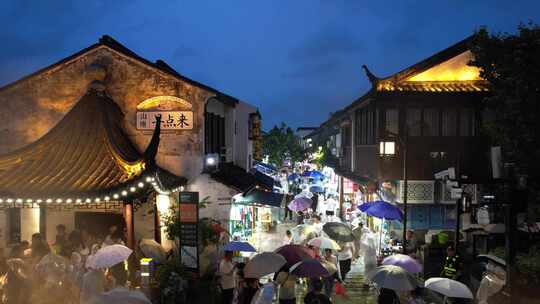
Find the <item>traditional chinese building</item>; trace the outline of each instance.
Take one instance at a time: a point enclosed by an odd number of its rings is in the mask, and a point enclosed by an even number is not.
[[[254,147],[260,139],[256,129],[250,136],[249,125],[260,125],[260,115],[255,107],[182,75],[160,60],[152,62],[141,57],[108,36],[103,36],[97,43],[19,80],[0,88],[1,120],[0,151],[0,220],[2,232],[1,245],[6,246],[21,240],[29,240],[32,233],[42,232],[51,243],[54,239],[56,225],[63,224],[69,230],[84,227],[97,234],[103,234],[110,225],[126,225],[130,245],[142,238],[155,238],[161,240],[159,214],[163,214],[176,199],[178,190],[197,191],[201,198],[208,197],[212,204],[199,214],[227,221],[228,210],[218,202],[230,202],[232,197],[243,190],[225,180],[218,181],[207,174],[202,174],[207,164],[208,155],[216,155],[214,172],[225,165],[232,166],[247,174],[254,156]]]
[[[408,227],[416,230],[443,229],[454,229],[456,220],[455,199],[451,198],[450,192],[443,184],[435,180],[434,174],[450,167],[455,167],[457,178],[465,183],[464,190],[473,203],[477,202],[476,185],[487,180],[489,172],[488,144],[478,130],[483,118],[481,102],[489,90],[488,83],[480,77],[478,69],[467,64],[473,57],[469,49],[470,37],[401,71],[387,77],[377,77],[364,66],[367,75],[372,85],[371,89],[348,106],[338,111],[318,129],[309,136],[319,145],[327,145],[332,154],[328,162],[342,176],[360,185],[365,185],[371,182],[379,184],[379,189],[389,194],[385,199],[394,200],[399,203],[403,202],[404,167],[407,166],[408,190]],[[405,149],[408,156],[405,162]],[[370,187],[363,187],[369,192]]]

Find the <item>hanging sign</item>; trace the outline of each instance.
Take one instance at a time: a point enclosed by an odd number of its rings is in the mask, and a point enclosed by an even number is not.
[[[152,111],[150,112],[146,111],[144,112],[137,112],[137,118],[136,125],[137,129],[142,130],[154,130],[156,121],[156,116],[161,115],[161,130],[189,130],[193,129],[193,111]]]
[[[198,206],[199,196],[198,192],[179,192],[179,211],[180,231],[180,235],[179,239],[180,243],[180,255],[182,264],[189,270],[195,272],[199,271],[198,235]]]

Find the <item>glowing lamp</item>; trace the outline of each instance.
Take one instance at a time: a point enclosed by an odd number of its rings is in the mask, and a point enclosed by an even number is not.
[[[379,154],[382,156],[393,156],[396,154],[395,143],[396,142],[390,141],[382,141],[384,142],[380,142],[379,150]]]

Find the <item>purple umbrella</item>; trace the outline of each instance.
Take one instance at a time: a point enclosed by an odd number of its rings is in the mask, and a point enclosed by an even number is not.
[[[398,266],[404,269],[410,273],[418,273],[422,272],[422,266],[418,261],[407,255],[399,254],[395,254],[384,259],[382,263],[384,265],[393,265]]]
[[[287,263],[287,268],[297,263],[307,259],[311,259],[315,257],[315,253],[310,249],[304,246],[298,245],[286,245],[277,249],[275,252],[281,255],[286,259]]]
[[[293,211],[297,212],[299,211],[303,211],[311,207],[312,203],[312,200],[306,197],[298,197],[289,203],[288,208]]]
[[[364,211],[369,215],[377,218],[389,220],[395,220],[402,221],[403,217],[402,211],[397,207],[389,203],[382,201],[376,201]]]
[[[297,263],[292,266],[289,271],[290,273],[299,277],[305,277],[312,278],[325,277],[329,275],[329,273],[326,269],[321,263],[321,262],[315,259],[308,259]]]
[[[358,209],[363,212],[365,212],[368,208],[372,206],[374,202],[366,202],[358,206]]]

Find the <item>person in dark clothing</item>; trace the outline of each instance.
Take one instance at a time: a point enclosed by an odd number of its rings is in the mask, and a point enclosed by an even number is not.
[[[297,224],[299,225],[304,224],[305,215],[303,215],[305,214],[301,211],[298,212],[297,220]]]
[[[381,288],[379,292],[377,304],[398,304],[400,303],[399,298],[395,292],[394,290],[389,289],[385,288]]]
[[[447,247],[447,255],[444,262],[443,268],[441,272],[441,277],[449,278],[457,281],[461,274],[461,270],[463,269],[463,264],[460,257],[457,253],[453,244]]]
[[[331,301],[329,297],[322,292],[323,286],[323,282],[319,279],[313,279],[311,282],[313,290],[306,294],[306,295],[304,299],[304,304],[331,304]]]
[[[312,203],[312,209],[315,214],[317,213],[318,201],[319,195],[316,193],[314,193],[312,199],[311,197]]]
[[[287,216],[290,222],[291,221],[293,220],[293,212],[286,204],[284,208],[285,209],[285,213],[284,220],[287,220]]]
[[[245,288],[241,298],[240,299],[239,303],[242,304],[250,304],[253,298],[257,292],[260,288],[259,280],[254,278],[247,278],[245,279],[247,286],[246,288]]]

